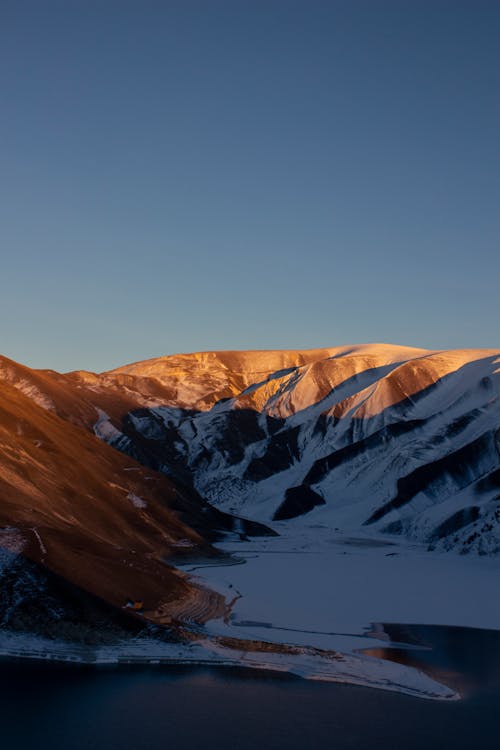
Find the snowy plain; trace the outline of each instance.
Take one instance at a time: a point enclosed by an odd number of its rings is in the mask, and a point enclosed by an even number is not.
[[[349,536],[320,525],[307,526],[300,520],[272,524],[281,536],[223,543],[216,546],[245,562],[232,566],[184,566],[212,588],[230,587],[242,594],[233,607],[233,619],[260,621],[302,630],[356,634],[363,635],[373,622],[419,623],[495,629],[500,629],[500,601],[498,594],[500,579],[500,558],[429,551],[425,546],[391,535],[360,534]]]
[[[498,596],[500,559],[428,551],[426,547],[399,538],[369,535],[348,536],[319,525],[306,526],[303,519],[273,526],[283,535],[246,541],[230,541],[217,545],[239,562],[223,565],[187,565],[182,567],[201,584],[224,594],[227,601],[232,601],[231,615],[224,620],[211,620],[205,627],[210,635],[263,641],[334,652],[355,660],[350,663],[351,673],[326,678],[361,684],[372,684],[387,689],[403,692],[418,691],[416,684],[423,674],[403,666],[388,678],[385,662],[366,656],[362,650],[389,645],[383,624],[432,625],[500,630],[500,600]]]

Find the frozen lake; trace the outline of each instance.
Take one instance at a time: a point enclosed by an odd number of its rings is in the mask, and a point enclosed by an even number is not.
[[[229,617],[208,622],[205,629],[213,636],[263,641],[340,654],[345,659],[334,668],[325,670],[325,661],[311,659],[307,665],[294,667],[290,658],[290,671],[318,679],[330,679],[436,697],[450,698],[442,688],[448,682],[433,674],[431,685],[408,659],[396,659],[389,667],[383,647],[400,642],[396,631],[385,630],[381,623],[420,624],[441,627],[443,632],[448,628],[474,628],[500,632],[500,601],[497,594],[500,569],[500,559],[430,552],[421,546],[393,537],[347,536],[322,526],[309,526],[288,524],[282,536],[227,543],[219,546],[231,554],[230,565],[194,563],[182,567],[207,587],[220,591],[232,605]],[[461,695],[461,688],[454,685],[455,695]]]

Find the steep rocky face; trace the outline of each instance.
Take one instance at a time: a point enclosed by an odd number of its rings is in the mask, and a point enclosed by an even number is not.
[[[492,554],[500,551],[500,491],[497,473],[500,467],[500,351],[478,350],[435,352],[378,345],[303,352],[227,352],[177,356],[129,366],[103,376],[108,384],[123,377],[146,377],[164,387],[171,382],[170,402],[131,410],[114,432],[104,420],[96,428],[96,433],[130,455],[172,477],[192,486],[217,507],[265,522],[304,516],[334,527],[403,534],[441,548]]]

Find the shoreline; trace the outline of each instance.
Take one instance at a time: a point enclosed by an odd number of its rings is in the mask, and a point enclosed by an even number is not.
[[[360,654],[325,654],[295,649],[291,652],[282,652],[278,649],[270,651],[257,651],[237,650],[207,639],[188,644],[163,642],[139,638],[120,645],[95,648],[76,648],[67,643],[50,641],[21,634],[4,634],[4,644],[0,643],[0,663],[18,662],[71,664],[91,667],[112,666],[135,666],[139,667],[168,666],[233,668],[249,669],[270,674],[278,673],[308,680],[330,683],[350,684],[404,694],[427,699],[450,701],[458,700],[461,696],[455,691],[418,670]]]
[[[357,544],[316,527],[276,538],[225,542],[219,546],[227,556],[220,564],[193,560],[176,568],[193,583],[198,596],[177,610],[171,605],[168,619],[175,640],[169,641],[145,633],[106,644],[84,645],[11,631],[0,631],[0,662],[15,661],[103,666],[167,667],[245,669],[260,673],[288,675],[308,680],[361,686],[439,701],[455,701],[463,697],[462,685],[468,682],[457,678],[455,672],[439,665],[439,648],[445,653],[446,638],[466,638],[462,632],[467,629],[471,645],[487,636],[500,642],[500,629],[457,623],[450,625],[439,623],[439,599],[433,606],[432,578],[454,581],[463,598],[451,597],[445,603],[452,615],[470,616],[466,594],[455,581],[467,569],[470,581],[487,582],[479,592],[484,599],[498,572],[498,561],[460,561],[422,551],[419,547],[393,543],[387,556],[386,542]],[[427,645],[415,632],[423,629],[436,635]],[[413,600],[418,587],[430,595],[429,601]],[[478,609],[471,614],[480,620],[486,610]],[[415,615],[431,624],[417,625]],[[498,607],[491,609],[495,621]]]

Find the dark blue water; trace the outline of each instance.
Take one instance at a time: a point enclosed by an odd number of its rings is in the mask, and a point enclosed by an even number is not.
[[[2,747],[24,750],[87,750],[91,748],[149,750],[189,750],[200,748],[226,750],[303,750],[307,748],[410,750],[448,750],[498,750],[500,746],[500,638],[486,634],[483,648],[477,631],[453,632],[452,649],[425,651],[428,670],[450,675],[468,687],[465,700],[449,703],[423,700],[377,690],[301,680],[239,670],[159,667],[88,667],[27,663],[0,663],[0,726]],[[419,660],[414,650],[409,658],[414,662]]]

